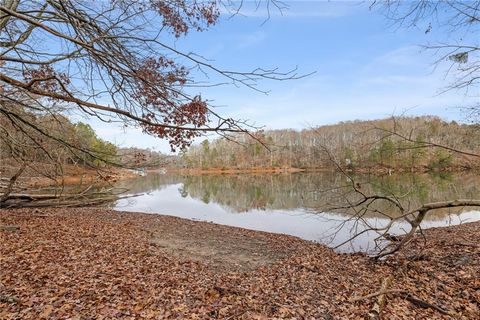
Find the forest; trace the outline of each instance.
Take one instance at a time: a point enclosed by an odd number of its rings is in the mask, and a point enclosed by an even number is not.
[[[67,174],[73,175],[78,171],[111,170],[115,168],[142,168],[166,166],[177,157],[168,155],[148,149],[118,146],[99,137],[89,124],[80,121],[74,122],[67,117],[60,114],[36,114],[22,108],[18,105],[9,105],[0,118],[0,168],[3,177],[11,177],[20,168],[25,167],[23,175],[30,177],[35,176],[43,176],[55,179]],[[30,126],[19,129],[17,115],[19,114],[28,119]]]
[[[116,159],[118,147],[111,143],[99,138],[90,125],[80,122],[74,123],[65,116],[58,114],[40,114],[29,111],[16,104],[6,104],[0,118],[0,162],[4,177],[9,177],[20,167],[25,167],[30,175],[42,175],[50,177],[54,177],[63,175],[61,166],[76,166],[96,168],[101,168],[114,163]],[[18,115],[27,119],[31,125],[19,129]]]
[[[240,168],[290,168],[339,170],[338,166],[353,170],[433,171],[450,170],[468,170],[478,168],[479,164],[474,157],[467,155],[480,152],[480,138],[478,134],[478,125],[456,123],[455,121],[448,122],[434,116],[424,116],[420,117],[400,117],[366,121],[350,121],[298,131],[290,129],[261,131],[250,136],[244,135],[205,141],[191,147],[179,155],[185,168],[217,169]],[[444,148],[432,148],[439,144]],[[454,152],[461,149],[462,153]]]

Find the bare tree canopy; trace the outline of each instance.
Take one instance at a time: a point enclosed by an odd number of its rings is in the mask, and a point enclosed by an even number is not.
[[[480,31],[480,1],[459,1],[455,0],[441,1],[410,1],[388,0],[375,2],[371,7],[378,8],[396,27],[413,28],[421,29],[426,34],[436,31],[442,34],[442,39],[435,42],[422,44],[425,49],[433,51],[436,56],[435,65],[438,66],[442,64],[445,71],[447,84],[443,90],[464,89],[470,94],[478,96],[478,86],[480,82],[480,44],[477,39]],[[476,108],[476,114],[478,117],[478,108]]]
[[[430,1],[426,0],[412,1],[387,0],[373,2],[369,7],[381,11],[396,28],[415,28],[423,31],[426,35],[436,31],[441,35],[441,42],[421,44],[426,51],[433,51],[435,55],[434,66],[445,72],[445,85],[440,92],[463,89],[467,95],[479,96],[480,72],[480,44],[478,40],[480,16],[480,1]],[[413,239],[414,234],[421,230],[422,222],[427,214],[435,210],[453,208],[478,207],[480,203],[477,199],[447,199],[438,202],[426,203],[414,208],[405,205],[403,200],[404,194],[368,192],[362,189],[363,182],[359,181],[342,167],[343,163],[331,152],[330,148],[324,147],[325,153],[329,155],[330,161],[350,180],[350,186],[345,187],[348,191],[343,194],[338,205],[326,209],[338,211],[352,210],[354,214],[350,221],[364,225],[363,230],[355,234],[354,238],[368,232],[375,232],[379,235],[376,241],[389,241],[387,246],[380,246],[377,257],[382,257],[396,252]],[[413,150],[423,152],[424,149],[434,149],[436,153],[447,152],[463,157],[471,157],[475,162],[479,152],[469,152],[460,148],[458,142],[453,146],[444,143],[425,142],[422,137],[412,138],[412,133],[394,124],[393,128],[387,129],[376,126],[375,131],[385,135],[380,142],[385,145],[393,137],[403,144],[414,143]],[[477,125],[480,121],[480,103],[472,106],[461,106],[466,112],[466,120]],[[366,212],[378,212],[390,221],[383,226],[373,226],[364,220]],[[401,239],[391,236],[392,226],[398,223],[407,223],[407,229]],[[397,213],[394,217],[378,209],[379,205],[388,205]],[[476,140],[476,131],[471,131],[468,141]],[[403,149],[392,147],[393,154],[398,154]],[[412,164],[417,165],[419,159],[415,157]]]
[[[189,146],[195,137],[207,132],[213,132],[223,135],[235,132],[248,133],[250,127],[247,122],[224,117],[214,111],[213,106],[199,92],[203,88],[224,84],[231,84],[261,91],[256,85],[259,80],[283,80],[299,78],[295,70],[281,72],[276,69],[256,68],[250,71],[234,71],[220,68],[198,54],[177,49],[176,41],[192,32],[202,32],[219,22],[221,14],[236,15],[244,3],[218,0],[198,1],[194,0],[148,1],[126,0],[113,1],[53,0],[0,0],[0,158],[2,175],[9,177],[0,184],[1,193],[0,202],[4,204],[19,191],[19,176],[41,175],[54,182],[63,181],[65,166],[83,166],[102,171],[110,165],[119,165],[122,159],[114,145],[99,138],[88,124],[71,122],[70,116],[140,128],[145,133],[168,141],[173,151]],[[259,1],[258,3],[278,10],[284,8],[278,0]]]
[[[193,73],[214,74],[225,82],[243,85],[255,89],[256,82],[261,79],[285,80],[298,77],[295,71],[281,73],[274,69],[258,68],[248,72],[224,70],[213,65],[207,60],[191,52],[181,52],[169,43],[192,32],[203,31],[218,22],[221,9],[233,3],[218,1],[175,0],[171,1],[136,1],[132,0],[110,1],[79,1],[75,0],[59,1],[34,1],[2,0],[0,8],[0,45],[3,49],[0,55],[0,89],[1,99],[0,112],[16,123],[35,126],[24,119],[18,110],[20,106],[34,113],[56,114],[64,110],[70,110],[88,117],[95,117],[105,122],[119,121],[127,125],[139,126],[148,134],[168,139],[173,149],[188,146],[193,138],[207,131],[223,133],[245,131],[245,123],[239,123],[233,119],[223,117],[213,111],[207,100],[188,89],[194,86],[211,86],[219,83],[197,83]]]

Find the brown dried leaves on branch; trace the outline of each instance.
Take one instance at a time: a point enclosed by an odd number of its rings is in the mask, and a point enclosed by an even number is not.
[[[216,83],[203,84],[197,77],[187,78],[190,69],[202,69],[202,73],[212,73],[235,83],[242,83],[248,87],[260,79],[272,79],[285,80],[294,77],[291,73],[280,74],[274,70],[257,69],[251,72],[237,72],[220,70],[203,58],[191,52],[181,52],[172,46],[171,35],[178,38],[194,31],[202,31],[215,24],[220,17],[220,8],[227,4],[220,1],[173,0],[165,1],[156,0],[142,1],[123,0],[102,2],[88,7],[81,1],[48,1],[44,3],[33,1],[8,1],[0,6],[2,40],[1,45],[7,49],[1,62],[3,68],[0,74],[0,112],[3,117],[15,117],[22,130],[36,126],[27,116],[8,110],[6,104],[40,115],[59,115],[59,109],[75,110],[87,117],[107,122],[120,120],[126,125],[140,127],[146,132],[158,137],[168,139],[173,149],[184,148],[203,132],[245,132],[233,121],[228,121],[208,108],[207,102],[198,95],[191,95],[185,88],[187,82],[202,86],[216,85]],[[218,120],[219,125],[210,128],[208,115]],[[46,133],[42,133],[45,139],[53,139]],[[97,100],[109,101],[103,104]],[[63,137],[56,140],[65,142]]]
[[[480,248],[471,240],[479,237],[478,223],[446,229],[426,230],[430,246],[421,250],[419,244],[413,240],[406,254],[377,263],[363,255],[340,255],[325,247],[288,236],[270,234],[163,216],[121,213],[100,209],[42,209],[43,216],[33,215],[31,209],[0,211],[0,224],[20,226],[15,230],[1,230],[0,319],[98,319],[102,318],[135,319],[185,318],[192,319],[249,319],[289,318],[304,319],[363,319],[375,303],[375,299],[352,300],[378,291],[384,277],[391,274],[395,277],[389,289],[409,292],[412,296],[446,310],[453,310],[462,320],[479,318],[479,294]],[[386,294],[383,319],[447,319],[451,318],[433,309],[414,304],[400,295]]]
[[[182,95],[181,88],[187,81],[188,72],[185,67],[179,66],[172,60],[167,59],[162,56],[157,59],[149,58],[144,60],[137,73],[141,80],[136,93],[134,96],[146,110],[153,110],[156,112],[149,112],[143,115],[143,119],[147,122],[141,124],[144,131],[152,135],[168,139],[173,152],[178,148],[181,149],[188,147],[194,138],[200,135],[202,131],[185,130],[178,127],[190,126],[193,128],[202,128],[208,123],[208,119],[207,115],[209,111],[206,101],[203,101],[199,95],[186,102],[181,102]],[[172,127],[165,127],[148,124],[159,120],[159,115],[163,115],[162,122]],[[178,87],[178,91],[173,89]]]
[[[220,13],[218,8],[217,1],[205,1],[188,3],[184,0],[165,1],[151,0],[150,2],[152,6],[163,18],[162,24],[166,27],[170,27],[177,38],[182,35],[187,34],[190,28],[193,28],[197,31],[202,31],[209,26],[215,24],[219,17]]]

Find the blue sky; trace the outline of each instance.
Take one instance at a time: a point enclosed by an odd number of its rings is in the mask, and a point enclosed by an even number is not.
[[[242,14],[231,18],[225,13],[218,25],[203,33],[193,33],[174,42],[177,48],[186,51],[193,51],[212,60],[213,64],[225,69],[246,71],[259,67],[277,67],[286,71],[298,66],[300,72],[306,73],[315,72],[312,76],[292,81],[265,81],[258,83],[259,89],[269,91],[268,96],[244,87],[224,86],[193,91],[212,101],[219,113],[233,118],[248,119],[252,123],[270,129],[291,128],[300,129],[347,120],[384,118],[394,114],[422,115],[431,114],[450,120],[462,120],[462,113],[457,108],[474,102],[464,91],[451,91],[439,94],[449,84],[442,67],[434,68],[435,57],[432,52],[422,50],[419,45],[445,40],[441,30],[434,30],[426,34],[424,28],[400,29],[394,26],[378,12],[370,11],[367,2],[347,2],[296,1],[288,2],[291,7],[282,14],[272,9],[269,21],[264,7],[256,10],[248,2]],[[147,147],[166,152],[170,149],[165,141],[143,135],[139,130],[131,129],[125,131],[119,125],[91,124],[101,137],[121,145]]]

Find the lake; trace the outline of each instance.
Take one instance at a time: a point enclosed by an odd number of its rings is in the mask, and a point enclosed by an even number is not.
[[[393,216],[398,214],[391,205],[379,204],[370,212],[365,213],[362,220],[352,219],[354,212],[346,209],[329,210],[332,208],[355,200],[357,195],[350,186],[350,182],[344,175],[328,172],[277,174],[245,174],[199,175],[188,176],[172,174],[149,174],[143,177],[122,181],[117,186],[129,189],[129,194],[143,194],[137,197],[119,200],[113,205],[116,210],[162,214],[263,231],[287,234],[335,247],[351,238],[352,234],[362,231],[367,225],[380,226],[388,222],[383,213]],[[358,175],[354,177],[358,187],[367,194],[395,195],[405,208],[414,208],[423,203],[464,198],[471,199],[480,199],[480,175],[463,174],[409,174],[377,176]],[[456,208],[429,212],[423,228],[452,225],[472,221],[480,220],[480,212],[472,208]],[[342,252],[365,251],[374,252],[376,232],[368,232],[338,248]],[[396,224],[393,233],[400,233],[405,229],[406,225]]]

